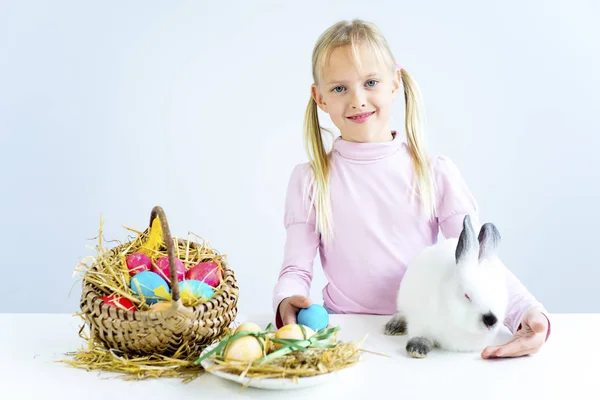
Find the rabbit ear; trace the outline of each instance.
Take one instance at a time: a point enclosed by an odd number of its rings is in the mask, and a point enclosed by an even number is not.
[[[490,257],[495,255],[501,239],[500,233],[494,224],[490,223],[485,223],[481,228],[478,236],[479,246],[479,253],[478,257],[479,261]]]
[[[469,215],[466,215],[463,220],[463,228],[459,237],[457,245],[455,252],[455,257],[457,265],[459,263],[467,257],[473,254],[477,246],[477,242],[474,230],[471,223],[471,219]]]

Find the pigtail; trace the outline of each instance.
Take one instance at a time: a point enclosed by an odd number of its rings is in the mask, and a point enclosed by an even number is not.
[[[328,241],[332,236],[331,209],[331,204],[329,196],[329,185],[330,161],[323,142],[322,134],[318,116],[318,110],[316,101],[311,97],[308,104],[305,115],[304,130],[304,137],[305,147],[313,173],[312,202],[316,210],[316,227],[324,241]]]
[[[435,187],[430,167],[430,163],[424,148],[423,119],[421,98],[419,89],[415,82],[405,69],[401,69],[401,78],[403,83],[406,107],[405,118],[405,124],[408,146],[416,175],[416,179],[422,207],[422,213],[429,218],[436,216],[435,191]]]

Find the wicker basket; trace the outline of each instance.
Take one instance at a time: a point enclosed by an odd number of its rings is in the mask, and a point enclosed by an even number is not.
[[[194,307],[184,307],[181,301],[175,267],[175,254],[173,242],[163,209],[158,206],[153,208],[150,219],[150,227],[155,217],[159,217],[169,258],[172,304],[170,308],[164,311],[129,311],[108,305],[101,300],[105,293],[84,279],[80,304],[83,317],[90,330],[90,337],[109,349],[115,349],[127,354],[140,356],[156,354],[170,357],[176,355],[178,359],[199,356],[202,350],[223,335],[225,330],[235,318],[237,313],[238,288],[233,270],[223,261],[223,279],[221,284],[225,289],[218,292],[209,300]],[[129,244],[125,243],[110,250],[117,253]],[[90,268],[100,268],[97,263]],[[189,246],[198,246],[193,241]]]

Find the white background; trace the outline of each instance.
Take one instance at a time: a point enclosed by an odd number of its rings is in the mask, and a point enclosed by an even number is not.
[[[596,233],[599,216],[599,128],[600,94],[599,3],[593,0],[480,2],[476,1],[206,1],[54,2],[4,1],[0,7],[0,175],[2,300],[0,312],[76,312],[81,286],[71,275],[79,259],[92,254],[101,214],[105,217],[105,238],[125,240],[129,234],[121,225],[145,228],[153,205],[164,206],[172,232],[180,237],[193,230],[226,255],[241,285],[240,311],[258,313],[270,310],[272,289],[281,266],[284,239],[283,212],[285,189],[293,166],[306,160],[302,139],[302,119],[309,96],[311,51],[319,33],[338,20],[360,17],[380,25],[398,59],[420,84],[426,107],[429,150],[450,156],[461,170],[482,208],[482,219],[495,222],[503,237],[502,254],[506,263],[551,312],[600,312],[600,277]],[[311,296],[320,302],[324,279],[317,260]],[[403,132],[403,102],[397,101],[392,127]]]

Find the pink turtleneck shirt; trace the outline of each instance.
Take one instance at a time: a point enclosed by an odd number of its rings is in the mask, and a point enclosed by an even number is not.
[[[279,303],[285,298],[297,294],[309,297],[313,272],[313,263],[318,250],[325,277],[328,282],[322,291],[325,307],[335,313],[357,313],[390,315],[395,313],[397,291],[408,264],[414,256],[428,246],[436,243],[439,230],[446,238],[459,236],[465,214],[477,215],[478,209],[476,202],[455,164],[449,158],[438,156],[432,159],[437,189],[437,218],[429,221],[419,218],[414,205],[410,203],[410,186],[413,179],[412,163],[406,143],[395,134],[393,140],[379,143],[359,143],[346,141],[339,138],[334,141],[331,160],[330,191],[335,240],[328,246],[321,242],[319,234],[315,232],[315,215],[310,206],[310,189],[307,185],[310,169],[308,163],[297,165],[291,174],[286,197],[284,220],[286,235],[283,264],[273,292],[273,309],[276,313]],[[526,289],[512,273],[507,269],[510,304],[504,324],[514,333],[517,329],[523,314],[530,306],[543,307]]]

